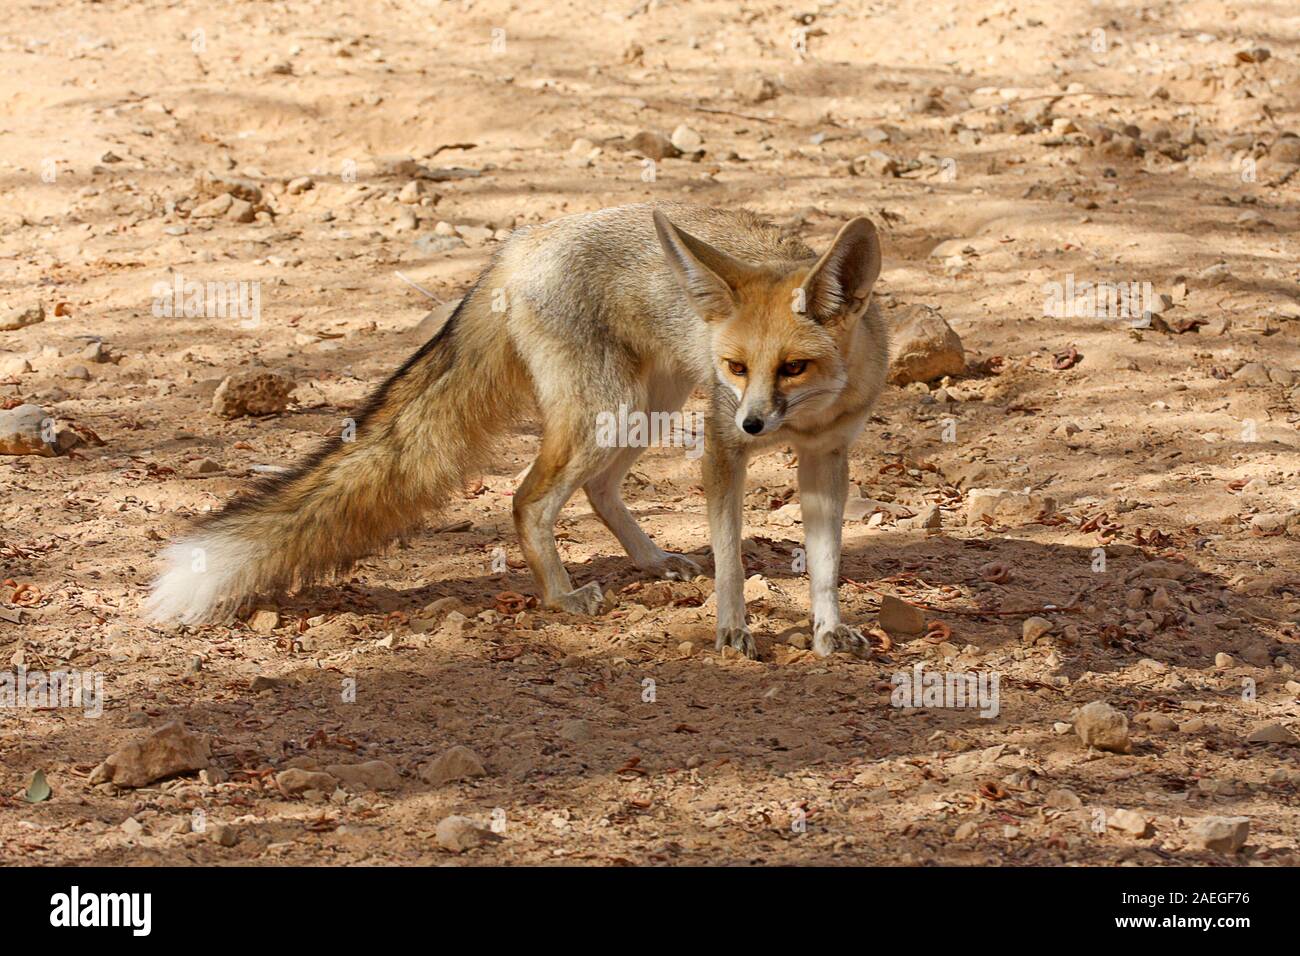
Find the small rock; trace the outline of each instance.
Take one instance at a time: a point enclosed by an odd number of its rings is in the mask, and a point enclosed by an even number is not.
[[[133,838],[139,837],[144,831],[143,825],[133,817],[127,817],[119,827],[128,837]]]
[[[213,198],[196,206],[190,213],[190,219],[220,218],[227,216],[236,198],[228,193],[221,193]]]
[[[209,823],[206,832],[211,841],[223,847],[233,847],[239,841],[239,834],[236,828],[226,823]]]
[[[0,410],[0,455],[32,455],[50,457],[57,455],[58,445],[44,440],[50,435],[49,424],[50,420],[43,408],[33,404],[23,404],[7,410]]]
[[[257,633],[270,634],[280,626],[280,618],[277,610],[270,608],[259,608],[250,616],[248,623],[250,628]]]
[[[437,758],[422,765],[419,770],[420,779],[429,785],[437,787],[459,780],[486,776],[487,772],[480,758],[469,748],[457,745],[451,748]]]
[[[743,590],[743,596],[746,604],[750,604],[770,598],[773,592],[767,581],[760,575],[755,574],[746,579]]]
[[[137,788],[167,777],[207,767],[210,761],[210,741],[206,736],[190,733],[178,722],[169,722],[152,735],[141,741],[125,744],[91,772],[89,784],[112,783],[120,787]]]
[[[891,595],[886,595],[882,598],[879,614],[879,626],[891,635],[916,635],[926,632],[926,622],[924,610],[909,604]]]
[[[192,474],[201,475],[205,475],[221,473],[224,470],[220,464],[209,458],[204,458],[193,461],[189,463],[189,470]]]
[[[1191,834],[1193,846],[1227,854],[1237,853],[1244,845],[1250,830],[1250,817],[1222,817],[1206,817],[1196,824]]]
[[[1074,717],[1073,725],[1075,733],[1085,745],[1101,750],[1119,753],[1129,753],[1131,749],[1127,719],[1124,714],[1103,701],[1094,701],[1081,708]]]
[[[571,742],[580,743],[591,740],[594,734],[589,722],[582,719],[566,720],[560,727],[559,736]]]
[[[45,318],[45,311],[43,305],[38,302],[24,307],[9,309],[0,314],[0,331],[13,331],[42,322]]]
[[[1235,659],[1230,655],[1224,652],[1220,652],[1215,655],[1214,662],[1215,669],[1227,669],[1235,666]]]
[[[296,768],[285,769],[276,775],[275,781],[280,790],[287,796],[300,795],[312,790],[331,794],[337,786],[337,780],[329,773]]]
[[[1049,792],[1045,801],[1046,806],[1050,808],[1065,810],[1079,809],[1082,805],[1082,799],[1073,791],[1062,788]]]
[[[1251,732],[1246,738],[1247,742],[1254,743],[1275,743],[1291,745],[1300,744],[1300,740],[1281,724],[1275,722],[1262,725]]]
[[[702,136],[689,126],[682,124],[675,129],[670,138],[671,145],[683,154],[692,154],[702,152],[704,143]]]
[[[328,765],[325,770],[342,784],[352,790],[385,791],[398,789],[401,785],[401,777],[394,765],[382,760],[372,760],[360,763]]]
[[[1054,625],[1050,620],[1040,617],[1030,617],[1023,622],[1022,629],[1022,638],[1024,642],[1031,645],[1036,643],[1043,637],[1051,632]]]
[[[245,199],[233,198],[225,214],[225,218],[231,221],[242,223],[252,222],[255,218],[255,207]]]
[[[444,849],[458,853],[503,840],[502,836],[491,831],[480,827],[471,818],[453,815],[445,818],[438,823],[435,833],[436,843]]]
[[[968,526],[982,523],[985,518],[995,519],[1004,523],[1019,522],[1030,522],[1055,512],[1056,504],[1055,498],[998,488],[971,488],[967,495],[966,522]]]
[[[767,77],[756,74],[750,74],[740,80],[734,87],[734,91],[738,98],[750,103],[756,104],[772,100],[778,96],[779,90],[775,82]]]
[[[232,418],[249,415],[257,416],[279,413],[286,409],[295,385],[288,377],[268,370],[252,370],[230,375],[220,383],[213,396],[212,411],[222,418]]]
[[[286,192],[291,195],[298,195],[313,188],[315,184],[313,178],[306,176],[291,179],[286,186]]]
[[[1113,812],[1107,821],[1107,825],[1135,838],[1145,838],[1150,836],[1154,833],[1154,829],[1148,820],[1143,815],[1132,810],[1122,809]]]
[[[946,375],[960,375],[965,371],[966,365],[963,346],[959,337],[938,312],[925,306],[916,306],[901,324],[896,335],[889,375],[890,383],[901,386],[914,382],[928,382]]]
[[[681,152],[668,137],[656,132],[643,130],[637,133],[629,142],[629,147],[632,151],[652,160],[659,161],[669,158],[675,158],[680,156]]]

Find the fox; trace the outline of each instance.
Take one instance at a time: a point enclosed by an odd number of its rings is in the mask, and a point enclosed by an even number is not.
[[[747,463],[753,455],[782,442],[796,451],[816,655],[871,654],[861,630],[841,621],[838,586],[850,449],[886,382],[889,332],[872,293],[883,262],[877,229],[866,216],[848,220],[822,255],[754,212],[663,201],[613,207],[519,228],[504,242],[442,327],[370,396],[349,440],[332,439],[299,466],[231,502],[166,550],[145,607],[152,620],[190,625],[229,620],[260,596],[309,585],[342,570],[406,531],[482,471],[498,436],[529,413],[541,420],[540,448],[513,497],[513,523],[544,607],[581,615],[598,614],[606,599],[597,580],[575,588],[556,548],[556,517],[579,488],[640,572],[665,579],[692,579],[702,569],[686,555],[666,552],[646,534],[621,498],[622,482],[644,447],[609,447],[596,439],[597,418],[623,406],[648,415],[677,412],[697,387],[707,394],[702,464],[716,592],[716,647],[758,659],[743,594],[743,498]]]

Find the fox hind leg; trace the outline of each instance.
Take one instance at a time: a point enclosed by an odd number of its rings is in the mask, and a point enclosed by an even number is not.
[[[621,495],[621,484],[629,469],[645,449],[627,448],[620,450],[605,469],[585,484],[584,489],[595,513],[619,541],[637,568],[663,578],[687,580],[701,573],[699,565],[682,555],[665,552],[648,536],[628,509]]]
[[[603,597],[599,583],[594,581],[575,590],[559,555],[554,535],[554,525],[560,511],[575,491],[601,469],[602,461],[597,449],[574,440],[575,431],[550,428],[544,433],[540,453],[513,498],[514,521],[524,555],[539,585],[545,606],[574,613],[592,615],[599,610]]]

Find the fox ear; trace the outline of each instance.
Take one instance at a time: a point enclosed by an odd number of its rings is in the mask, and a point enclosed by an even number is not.
[[[806,315],[820,324],[836,323],[860,315],[881,269],[880,245],[874,225],[865,217],[857,217],[842,227],[831,247],[815,264],[802,285]]]
[[[698,238],[683,231],[670,222],[663,212],[657,209],[652,212],[656,231],[671,270],[698,314],[706,321],[714,321],[727,318],[733,313],[737,300],[736,290],[739,282],[751,269],[746,265]]]

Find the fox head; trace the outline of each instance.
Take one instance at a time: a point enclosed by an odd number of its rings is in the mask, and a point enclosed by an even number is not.
[[[843,227],[828,251],[813,263],[745,263],[675,226],[657,209],[653,220],[669,266],[696,311],[711,329],[714,375],[736,398],[734,425],[750,437],[769,434],[787,422],[815,414],[833,403],[847,383],[845,355],[856,322],[868,305],[870,292],[881,270],[881,253],[875,228],[867,218],[857,217]]]

